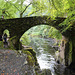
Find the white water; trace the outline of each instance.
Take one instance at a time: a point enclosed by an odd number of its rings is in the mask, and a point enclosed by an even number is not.
[[[37,55],[36,54],[37,58],[37,59],[41,69],[50,69],[52,73],[52,75],[75,75],[75,72],[70,71],[69,69],[65,69],[64,66],[56,63],[54,58],[55,50],[51,47],[54,43],[52,39],[47,39],[35,37],[34,36],[31,40],[31,42],[30,46],[32,46],[34,50],[35,50]]]
[[[55,62],[55,60],[53,56],[54,56],[54,52],[56,51],[53,48],[51,48],[51,46],[49,45],[49,43],[51,44],[52,43],[52,40],[50,41],[50,40],[47,40],[42,38],[34,38],[34,39],[32,39],[33,43],[31,43],[32,46],[33,48],[36,51],[36,54],[37,54],[37,59],[41,69],[50,69],[52,73],[52,75],[55,75],[55,71],[54,71],[54,68],[57,63]],[[47,49],[49,49],[47,50]],[[50,52],[52,52],[50,53]],[[52,54],[51,54],[52,53]]]

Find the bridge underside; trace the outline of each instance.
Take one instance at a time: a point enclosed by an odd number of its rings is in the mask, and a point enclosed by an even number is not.
[[[59,24],[65,20],[65,18],[62,18],[58,17],[54,20],[53,21],[50,17],[46,16],[41,16],[43,17],[39,16],[35,16],[31,17],[19,18],[10,19],[6,19],[0,20],[0,33],[1,35],[4,29],[8,29],[10,32],[10,37],[14,36],[18,35],[17,36],[21,37],[23,33],[32,27],[38,25],[42,24],[49,25],[54,27],[60,31],[62,28],[63,27],[58,26]]]

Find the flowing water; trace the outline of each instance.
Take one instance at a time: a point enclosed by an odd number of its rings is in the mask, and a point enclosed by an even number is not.
[[[54,55],[56,50],[53,48],[52,47],[52,46],[54,43],[53,39],[50,38],[50,39],[41,38],[37,37],[33,37],[29,39],[31,39],[30,47],[31,45],[32,47],[36,52],[37,59],[41,69],[50,69],[52,74],[53,75],[75,75],[75,74],[70,74],[70,71],[65,69],[64,70],[64,66],[56,63],[55,58],[54,60]]]

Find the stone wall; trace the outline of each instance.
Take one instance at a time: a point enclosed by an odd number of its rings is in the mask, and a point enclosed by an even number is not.
[[[68,39],[66,37],[62,36],[61,44],[59,48],[59,50],[60,62],[63,64],[65,64],[65,52],[66,44],[68,41]]]
[[[55,54],[56,56],[56,61],[59,61],[61,65],[62,64],[66,66],[69,66],[71,64],[72,60],[72,41],[68,38],[64,36],[62,36],[62,38],[60,46],[58,52],[57,50]]]

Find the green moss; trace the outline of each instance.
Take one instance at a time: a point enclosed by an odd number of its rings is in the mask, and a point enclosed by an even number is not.
[[[5,34],[6,33],[9,38],[9,35],[10,37],[9,32],[6,28],[3,33]]]
[[[22,50],[22,54],[23,53],[27,54],[27,57],[28,65],[33,66],[34,66],[35,62],[35,60],[32,54],[27,50]]]
[[[69,66],[72,61],[72,41],[70,41],[69,44]]]
[[[3,41],[0,41],[0,49],[3,49]]]
[[[34,49],[30,48],[28,49],[27,49],[32,55],[34,57],[35,61],[35,65],[38,65],[36,55],[36,51],[35,53]]]
[[[35,61],[35,65],[38,65],[36,55],[35,51],[30,47],[30,48],[23,50],[21,51],[24,53],[33,57]]]
[[[14,50],[15,49],[11,46],[12,47],[8,46],[7,48],[4,48],[3,44],[4,46],[3,41],[0,41],[0,49],[10,49]],[[10,45],[11,45],[11,44],[10,43]]]
[[[27,57],[28,65],[33,66],[34,66],[35,62],[33,59],[34,58],[29,55],[27,55]]]
[[[35,51],[31,48],[28,48],[30,49],[26,49],[35,57],[36,57],[36,55]]]
[[[16,38],[16,36],[14,36],[9,39],[10,40],[12,40]]]
[[[31,56],[33,55],[28,51],[26,50],[22,50],[22,52],[28,55],[32,55]]]
[[[12,42],[11,39],[8,40],[9,44],[9,48],[13,50],[14,50],[14,47]]]

